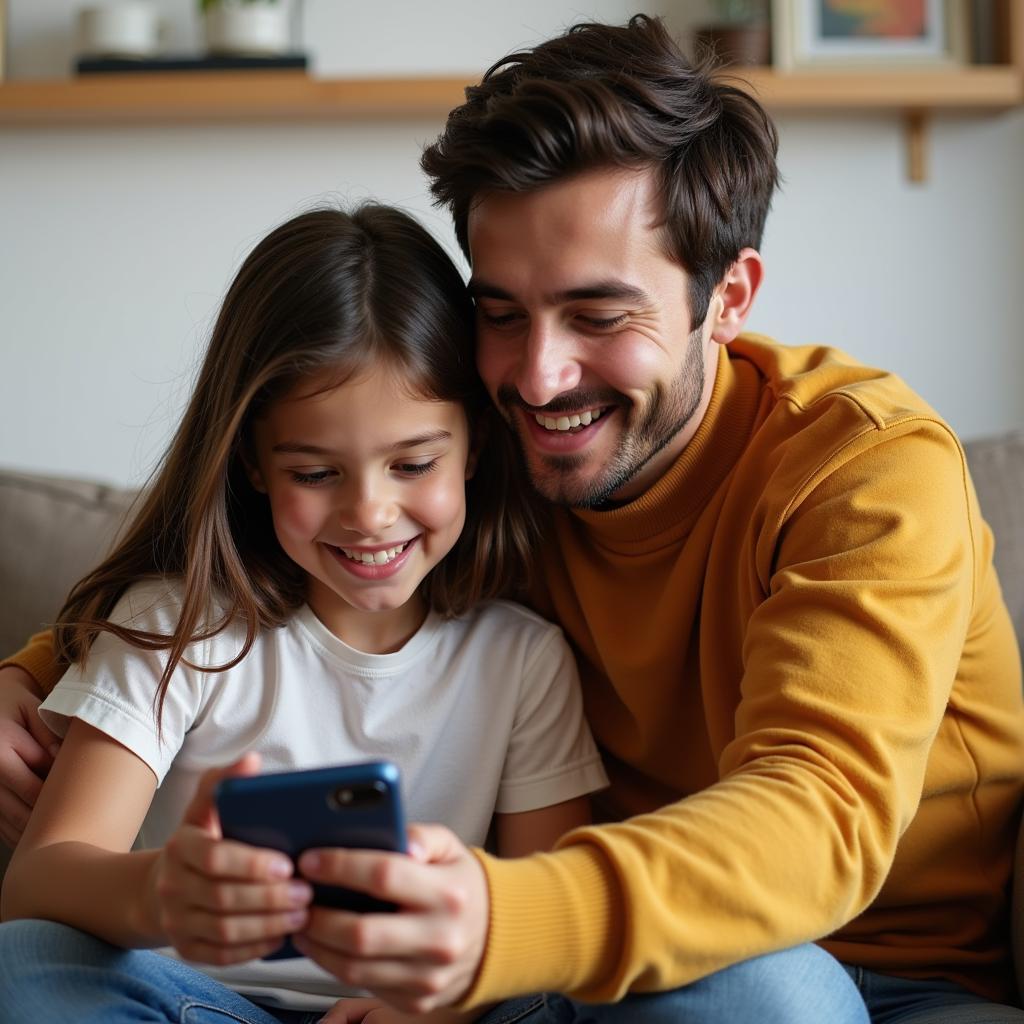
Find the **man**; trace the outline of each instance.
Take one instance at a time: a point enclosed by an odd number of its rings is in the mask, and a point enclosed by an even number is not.
[[[577,1021],[1017,1021],[1007,947],[1007,888],[1024,774],[1024,728],[1019,655],[991,563],[991,535],[982,522],[959,444],[940,418],[896,378],[827,349],[788,349],[741,332],[764,273],[758,246],[777,176],[775,130],[755,100],[688,65],[658,22],[638,16],[625,29],[588,24],[494,66],[422,160],[470,261],[479,321],[478,368],[521,448],[535,488],[553,504],[550,530],[538,559],[537,607],[564,626],[579,655],[588,714],[612,780],[598,825],[568,834],[554,853],[504,862],[465,848],[445,829],[420,828],[414,858],[334,850],[299,864],[313,880],[340,881],[402,904],[403,913],[368,918],[317,910],[303,948],[332,972],[406,1009],[477,1005],[543,991],[560,995],[503,1003],[490,1020]]]

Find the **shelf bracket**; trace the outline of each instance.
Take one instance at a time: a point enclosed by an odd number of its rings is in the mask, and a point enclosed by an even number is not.
[[[906,151],[906,171],[909,182],[916,184],[924,183],[928,176],[928,117],[923,111],[907,111],[904,117],[904,128]]]

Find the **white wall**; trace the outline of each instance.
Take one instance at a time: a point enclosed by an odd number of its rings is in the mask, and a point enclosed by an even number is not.
[[[421,217],[455,251],[446,217],[431,209],[417,164],[419,149],[441,129],[440,120],[370,124],[310,123],[0,129],[0,465],[94,475],[119,483],[143,478],[172,430],[222,291],[247,251],[270,226],[318,200],[374,198],[403,205]],[[922,186],[906,182],[901,127],[891,116],[785,116],[779,120],[784,188],[775,204],[764,245],[769,275],[750,325],[788,342],[837,344],[864,360],[898,370],[967,438],[1024,425],[1024,185],[1024,111],[1004,115],[937,118],[932,124],[930,180]],[[444,0],[431,4],[307,0],[303,34],[321,75],[476,72],[509,49],[539,40],[584,16],[622,22],[635,7],[611,0]],[[9,65],[14,77],[54,77],[68,73],[74,0],[14,0]],[[195,48],[197,36],[191,0],[162,0],[172,19],[175,50]],[[680,1],[646,7],[681,28],[692,6]]]

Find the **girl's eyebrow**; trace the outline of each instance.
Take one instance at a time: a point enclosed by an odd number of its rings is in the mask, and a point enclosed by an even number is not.
[[[397,442],[382,449],[383,453],[402,450],[428,444],[450,440],[452,436],[451,432],[443,429],[433,430]],[[319,455],[324,456],[334,454],[331,449],[316,445],[295,441],[286,441],[275,445],[271,448],[273,453],[294,454]]]
[[[411,438],[400,441],[390,446],[389,450],[395,451],[443,441],[451,440],[452,436],[451,432],[443,429],[438,429],[433,431],[429,431]]]

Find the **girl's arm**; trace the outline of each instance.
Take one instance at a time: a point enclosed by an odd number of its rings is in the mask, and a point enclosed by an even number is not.
[[[572,829],[591,824],[590,800],[586,795],[550,806],[527,812],[499,814],[495,816],[497,851],[500,857],[522,857],[534,852],[551,850],[560,837]]]
[[[155,790],[156,779],[149,767],[128,749],[82,721],[74,719],[3,884],[2,918],[34,917],[62,922],[125,948],[172,944],[188,959],[224,964],[262,956],[278,947],[284,937],[304,925],[311,891],[305,883],[288,884],[291,862],[279,854],[220,839],[211,793],[219,777],[256,771],[258,761],[252,755],[232,767],[206,773],[181,826],[161,850],[130,852]]]
[[[120,946],[158,945],[162,938],[144,897],[149,873],[159,852],[128,853],[157,786],[153,773],[139,758],[94,728],[75,719],[43,790],[7,873],[3,887],[2,918],[32,917],[58,921],[88,931]]]

